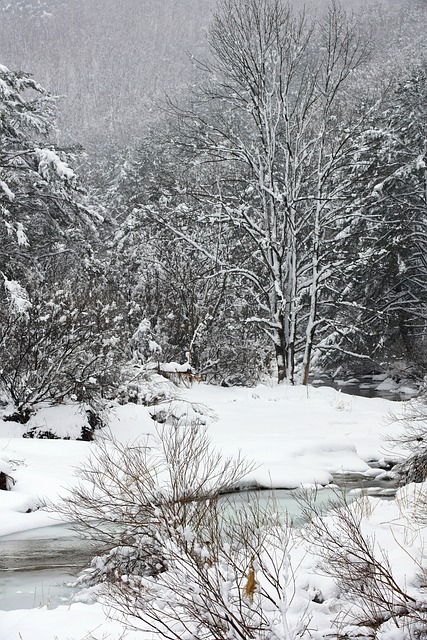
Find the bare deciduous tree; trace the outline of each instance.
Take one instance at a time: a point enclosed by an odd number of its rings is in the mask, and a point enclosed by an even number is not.
[[[219,270],[246,280],[248,291],[255,301],[257,312],[248,320],[259,326],[271,339],[275,350],[279,379],[294,382],[296,364],[300,364],[302,381],[307,384],[316,331],[329,322],[326,314],[319,311],[328,282],[342,263],[334,248],[335,238],[342,229],[342,219],[351,186],[342,174],[343,165],[354,161],[355,147],[353,141],[365,121],[367,108],[355,109],[355,74],[368,58],[368,47],[365,39],[337,3],[333,3],[319,20],[309,19],[305,13],[297,14],[280,0],[222,0],[208,35],[212,60],[201,65],[204,79],[189,101],[190,107],[173,107],[177,122],[173,142],[184,154],[189,167],[196,165],[196,185],[186,185],[194,204],[183,227],[179,225],[171,207],[153,210],[154,214],[181,239],[194,245],[185,228],[189,221],[237,237],[234,254],[210,256]],[[199,242],[199,248],[206,256],[211,252]]]

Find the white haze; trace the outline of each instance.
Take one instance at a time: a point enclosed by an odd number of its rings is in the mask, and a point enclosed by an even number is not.
[[[81,143],[87,148],[131,145],[144,135],[146,128],[158,115],[157,103],[166,94],[176,94],[194,80],[196,71],[191,62],[191,55],[202,59],[206,52],[206,32],[217,0],[123,0],[119,3],[115,0],[32,0],[28,2],[0,0],[0,61],[12,69],[21,69],[30,73],[51,92],[64,97],[61,103],[60,141]],[[425,21],[420,20],[420,13],[425,17],[425,6],[418,0],[344,0],[343,4],[360,18],[366,31],[370,31],[377,46],[376,59],[395,65],[404,53],[419,47],[425,30]],[[311,11],[320,12],[327,4],[326,0],[310,0]],[[296,7],[301,8],[302,4],[295,1]]]

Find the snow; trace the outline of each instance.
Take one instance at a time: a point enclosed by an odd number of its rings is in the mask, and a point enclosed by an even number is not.
[[[119,623],[107,618],[101,604],[95,604],[89,605],[81,603],[77,603],[71,606],[62,606],[50,611],[47,606],[37,609],[0,612],[0,624],[2,640],[104,640],[123,640],[123,626]],[[126,640],[142,640],[151,636],[135,632],[128,631],[126,635]]]
[[[5,193],[9,200],[9,201],[13,201],[15,199],[15,195],[8,186],[5,182],[0,179],[0,189]]]
[[[191,413],[203,416],[214,445],[226,455],[235,455],[240,451],[244,457],[255,462],[255,469],[245,481],[249,484],[286,488],[329,484],[336,473],[356,472],[371,477],[379,472],[370,468],[368,461],[398,460],[404,454],[387,439],[396,436],[403,430],[403,423],[389,419],[391,414],[403,415],[405,403],[346,395],[328,387],[314,388],[268,385],[252,388],[223,388],[197,384],[180,391],[181,401],[175,403],[173,410],[179,419],[185,418],[184,406]],[[75,441],[85,422],[85,413],[76,405],[69,404],[43,408],[25,425],[0,421],[0,467],[16,480],[12,491],[0,491],[0,537],[51,526],[57,522],[56,516],[43,508],[43,501],[56,501],[76,483],[76,469],[95,449],[97,443]],[[84,638],[119,640],[123,631],[122,623],[109,619],[109,614],[99,603],[91,604],[74,603],[51,610],[44,608],[0,612],[1,640],[44,640],[48,639],[77,640]],[[366,496],[366,531],[375,532],[376,542],[388,551],[396,579],[412,593],[417,589],[418,562],[422,561],[422,527],[413,525],[409,536],[404,525],[417,500],[417,487],[409,486],[399,491],[397,499],[389,502]],[[300,545],[291,552],[292,571],[296,570],[295,596],[290,599],[288,622],[299,620],[310,604],[311,626],[318,630],[316,637],[320,638],[331,629],[331,621],[337,608],[337,591],[333,580],[318,570],[319,559],[314,552]],[[122,442],[135,443],[155,430],[151,414],[156,408],[127,404],[112,406],[106,431]],[[40,440],[21,437],[32,428],[49,429],[70,440]],[[405,636],[390,626],[385,623],[378,632],[378,639],[405,640]],[[127,640],[147,640],[154,637],[144,632],[127,631]],[[315,605],[306,597],[320,592],[325,603]],[[189,537],[193,534],[185,529],[182,535]]]
[[[425,160],[423,155],[419,155],[421,156],[418,156],[415,162],[416,168],[418,170],[422,169],[424,170],[426,169],[426,165]]]
[[[73,182],[76,178],[74,171],[64,162],[60,158],[57,153],[51,149],[43,148],[35,148],[35,152],[39,165],[38,170],[41,176],[47,180],[49,180],[49,170],[52,169],[60,179],[66,182]]]
[[[17,281],[8,279],[3,275],[5,288],[9,296],[10,304],[18,314],[25,314],[32,305],[28,298],[28,295],[26,291]]]
[[[186,373],[190,371],[191,371],[191,367],[189,363],[180,364],[176,362],[171,362],[167,363],[162,363],[161,368],[162,371],[172,373]]]
[[[18,222],[17,224],[16,222],[16,233],[17,241],[19,246],[29,246],[29,242],[23,226],[22,223]]]
[[[198,385],[189,390],[188,397],[194,401],[214,408],[217,418],[209,427],[214,443],[222,450],[233,456],[239,449],[247,459],[254,460],[258,467],[252,480],[268,487],[294,488],[301,485],[326,484],[332,480],[332,474],[349,472],[370,473],[368,461],[381,460],[388,455],[383,437],[397,433],[402,426],[388,423],[387,416],[400,405],[381,399],[369,399],[343,394],[328,387],[314,388],[279,386],[260,386],[255,389],[230,388],[226,389]]]
[[[332,481],[333,474],[355,472],[369,476],[377,473],[367,462],[390,458],[396,460],[403,454],[398,450],[392,451],[388,439],[399,434],[403,427],[388,416],[403,411],[404,404],[376,398],[370,399],[343,394],[328,387],[316,388],[281,386],[259,386],[255,388],[223,388],[197,384],[190,388],[181,390],[181,400],[150,407],[133,404],[115,405],[110,411],[107,432],[119,441],[133,443],[154,431],[153,414],[163,409],[184,420],[187,415],[199,417],[201,422],[207,422],[212,443],[227,456],[235,456],[240,452],[246,459],[254,462],[256,468],[246,480],[248,484],[290,489],[301,486],[326,485]],[[0,536],[25,529],[24,521],[28,521],[28,529],[32,528],[35,514],[22,514],[22,508],[10,509],[10,495],[20,495],[23,503],[36,506],[47,500],[56,500],[75,480],[75,469],[92,451],[97,444],[75,441],[86,422],[85,412],[75,403],[41,408],[25,425],[9,422],[0,422],[0,458],[8,464],[15,482],[12,493],[0,493]],[[45,431],[49,429],[64,440],[46,440],[21,438],[28,431]],[[7,517],[1,515],[6,509]]]

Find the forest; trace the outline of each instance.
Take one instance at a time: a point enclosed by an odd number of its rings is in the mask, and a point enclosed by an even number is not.
[[[0,0],[0,635],[7,640],[225,640],[422,640],[427,638],[427,431],[425,391],[427,356],[427,6],[419,0],[229,0]],[[364,397],[345,393],[338,380],[361,384],[364,375],[377,382],[375,392],[399,383],[399,397]],[[28,602],[29,584],[48,570],[52,579],[39,601]],[[54,600],[58,582],[67,580],[68,595]]]
[[[312,3],[303,8],[276,0],[239,0],[164,2],[129,0],[120,4],[105,0],[100,11],[95,0],[35,0],[31,2],[2,2],[0,8],[0,204],[1,228],[0,383],[3,402],[15,405],[14,418],[26,422],[37,403],[78,399],[94,403],[117,396],[135,369],[175,362],[191,376],[225,386],[252,384],[271,376],[280,381],[307,384],[316,371],[332,375],[387,372],[396,377],[423,381],[426,364],[427,292],[426,231],[427,195],[425,2]]]

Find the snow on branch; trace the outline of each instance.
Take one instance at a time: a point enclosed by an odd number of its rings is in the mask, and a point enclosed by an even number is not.
[[[3,191],[11,203],[15,198],[15,195],[4,181],[0,179],[0,191]]]
[[[13,310],[17,312],[20,315],[26,314],[28,310],[32,305],[28,297],[27,291],[18,282],[14,280],[10,280],[2,273],[4,280],[4,285],[9,298],[10,304]]]
[[[30,245],[24,226],[21,222],[11,223],[7,220],[3,220],[7,233],[10,236],[16,235],[17,242],[19,246],[28,246]],[[0,213],[8,215],[10,211],[0,206]]]
[[[69,183],[74,183],[76,180],[76,174],[66,163],[62,161],[56,152],[51,149],[45,148],[41,149],[36,147],[35,152],[39,164],[38,167],[38,171],[43,178],[49,181],[50,171],[52,171],[63,181]]]

